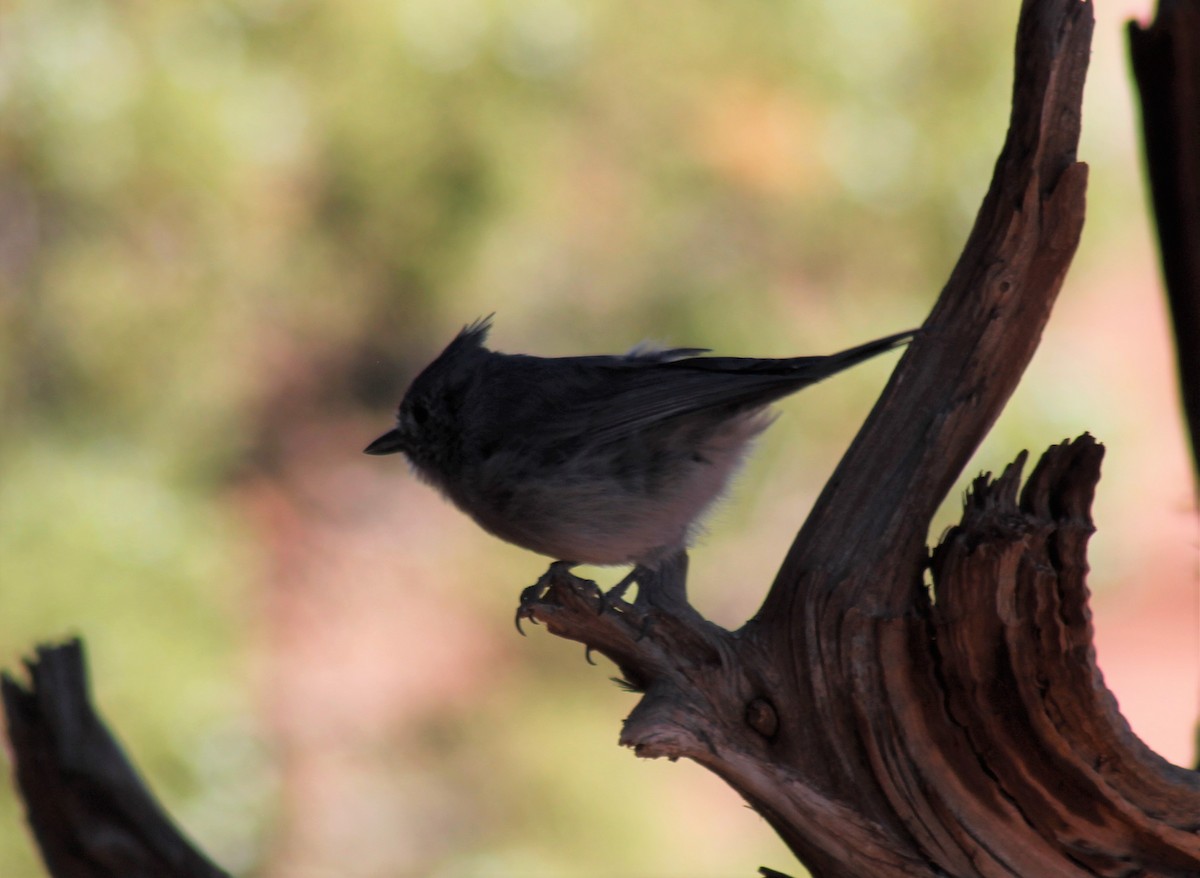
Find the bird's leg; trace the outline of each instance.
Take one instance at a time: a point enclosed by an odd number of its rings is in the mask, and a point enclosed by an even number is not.
[[[602,613],[608,604],[622,599],[629,588],[634,582],[641,582],[643,576],[651,572],[641,565],[637,565],[624,577],[604,594],[604,600],[600,608]]]
[[[688,561],[687,551],[681,549],[655,566],[638,565],[614,586],[605,593],[600,609],[601,613],[616,601],[620,600],[635,581],[640,587],[634,605],[640,607],[654,606],[664,610],[687,605],[686,584]]]
[[[643,575],[638,578],[639,590],[635,605],[642,608],[651,607],[676,613],[684,609],[690,609],[687,597],[687,588],[688,556],[686,550],[681,549],[652,568],[638,567],[635,572],[642,571]]]

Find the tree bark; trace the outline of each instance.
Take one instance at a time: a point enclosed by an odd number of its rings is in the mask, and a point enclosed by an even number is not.
[[[644,696],[626,722],[621,740],[643,756],[689,757],[719,774],[771,823],[800,859],[818,876],[969,876],[1200,875],[1200,786],[1196,775],[1156,757],[1128,730],[1095,664],[1085,574],[1091,503],[1103,450],[1088,435],[1048,450],[1017,497],[1024,455],[998,479],[976,479],[960,523],[929,556],[924,543],[935,510],[1005,404],[1033,354],[1077,245],[1083,224],[1087,167],[1076,161],[1081,99],[1093,24],[1091,4],[1077,0],[1026,0],[1018,28],[1012,114],[1008,136],[967,246],[931,314],[810,514],[757,615],[736,633],[644,601],[596,615],[593,585],[561,573],[529,614],[557,634],[581,641],[611,657]],[[936,603],[922,577],[929,569]]]

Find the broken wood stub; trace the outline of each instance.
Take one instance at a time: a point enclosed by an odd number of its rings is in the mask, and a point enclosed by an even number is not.
[[[1049,449],[1017,495],[1023,457],[994,481],[979,477],[967,498],[962,523],[950,531],[930,559],[937,599],[929,618],[934,664],[922,670],[936,680],[944,700],[925,700],[928,727],[938,723],[960,728],[968,746],[921,754],[923,766],[937,765],[934,776],[956,778],[946,807],[982,809],[970,825],[975,839],[998,849],[1015,825],[1026,835],[1020,863],[997,861],[1021,874],[1120,875],[1134,862],[1155,875],[1200,875],[1200,786],[1194,773],[1172,765],[1149,751],[1129,729],[1097,666],[1088,600],[1086,546],[1094,529],[1090,511],[1104,449],[1087,436]],[[1000,827],[1003,833],[980,836],[987,827]]]

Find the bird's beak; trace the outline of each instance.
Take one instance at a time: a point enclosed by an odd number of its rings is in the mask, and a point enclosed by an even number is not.
[[[372,442],[364,449],[364,453],[372,455],[384,455],[405,451],[406,444],[400,430],[396,428],[380,436]]]

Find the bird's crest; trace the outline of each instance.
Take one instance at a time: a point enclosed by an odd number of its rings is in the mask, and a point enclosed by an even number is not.
[[[494,313],[477,319],[463,328],[453,341],[451,346],[460,347],[482,347],[491,328],[492,322],[495,315]]]

